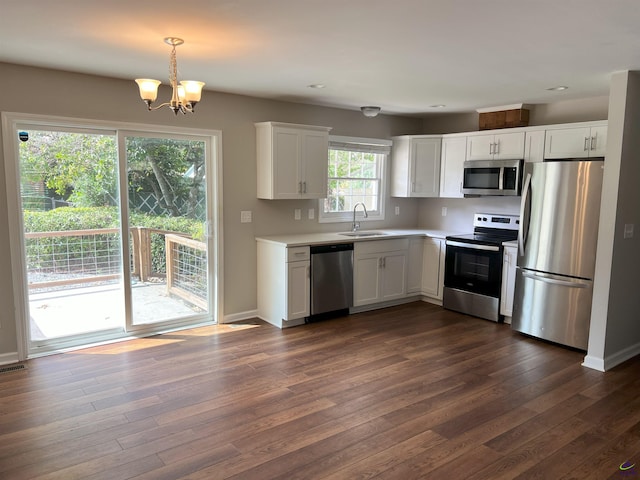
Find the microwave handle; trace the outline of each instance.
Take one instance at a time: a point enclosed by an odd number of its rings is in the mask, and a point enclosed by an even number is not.
[[[503,191],[504,187],[504,173],[505,168],[504,167],[500,167],[499,178],[499,187],[498,185],[499,191]]]
[[[526,209],[528,203],[531,184],[531,173],[527,173],[522,192],[520,215],[520,228],[518,232],[518,241],[519,255],[524,255],[525,239],[528,235],[530,216],[530,206]]]

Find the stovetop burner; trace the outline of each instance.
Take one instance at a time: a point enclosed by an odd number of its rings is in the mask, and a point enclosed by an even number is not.
[[[472,244],[491,245],[502,245],[503,242],[517,239],[519,224],[519,216],[509,215],[487,214],[479,213],[474,216],[474,233],[450,236],[446,236],[446,240],[461,241]]]

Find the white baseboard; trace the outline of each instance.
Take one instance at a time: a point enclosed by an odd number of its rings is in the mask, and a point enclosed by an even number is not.
[[[441,299],[437,299],[432,297],[426,296],[423,295],[421,299],[423,302],[430,303],[435,305],[442,306],[442,301]]]
[[[605,355],[604,359],[587,355],[582,365],[586,367],[595,369],[601,371],[607,371],[624,362],[640,354],[640,343],[637,343],[610,355]]]
[[[15,363],[19,362],[18,352],[11,352],[9,353],[0,354],[0,365],[3,365]]]
[[[232,323],[249,319],[258,317],[258,309],[248,311],[225,315],[222,322],[224,324],[228,323]]]
[[[605,371],[604,364],[604,360],[600,358],[593,356],[587,355],[584,359],[582,366],[603,372]]]

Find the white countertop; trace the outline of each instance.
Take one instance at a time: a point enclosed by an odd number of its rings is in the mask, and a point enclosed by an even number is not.
[[[351,236],[342,235],[336,232],[332,233],[316,233],[276,235],[256,237],[256,241],[280,244],[289,247],[311,245],[317,245],[339,243],[351,243],[361,241],[370,241],[397,238],[415,236],[429,237],[443,239],[447,236],[461,233],[438,230],[420,229],[376,229],[373,231],[384,233],[380,235],[355,237]],[[362,232],[366,232],[369,230],[363,229]]]

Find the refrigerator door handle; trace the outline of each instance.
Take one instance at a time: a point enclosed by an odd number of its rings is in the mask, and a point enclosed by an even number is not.
[[[531,173],[527,173],[522,192],[522,196],[520,213],[521,225],[518,234],[518,239],[519,255],[524,255],[525,239],[528,235],[529,225],[529,211],[525,211],[529,196],[531,181]]]
[[[579,280],[562,280],[550,277],[543,274],[530,272],[523,269],[522,274],[523,276],[537,280],[547,283],[563,286],[571,287],[576,288],[587,288],[590,284]]]

